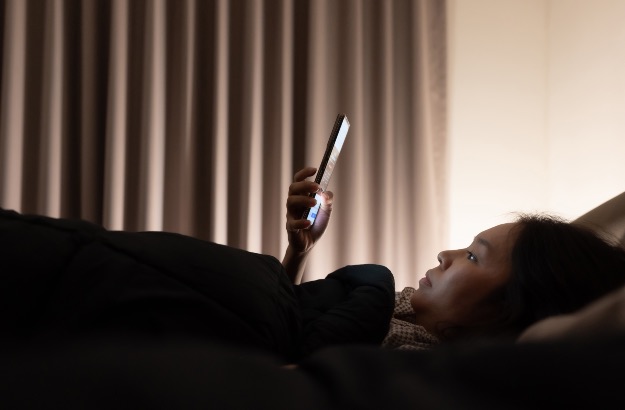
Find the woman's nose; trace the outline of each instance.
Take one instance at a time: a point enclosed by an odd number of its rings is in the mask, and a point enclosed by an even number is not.
[[[442,269],[446,269],[448,266],[450,262],[450,256],[449,251],[441,251],[437,256],[438,261],[441,266]]]

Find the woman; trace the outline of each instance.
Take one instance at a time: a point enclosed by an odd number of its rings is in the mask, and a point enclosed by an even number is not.
[[[420,281],[417,289],[406,288],[397,295],[395,312],[390,331],[382,346],[391,348],[426,348],[441,341],[452,341],[483,337],[504,337],[514,339],[533,323],[548,317],[573,312],[625,284],[625,249],[605,240],[589,229],[548,215],[520,215],[515,222],[498,225],[478,234],[468,248],[441,252],[438,256],[439,265],[428,271]],[[333,198],[332,192],[322,192],[323,202],[314,226],[301,217],[304,209],[314,206],[316,201],[308,195],[318,191],[319,185],[306,179],[317,171],[309,167],[296,172],[287,201],[287,227],[289,242],[283,264],[292,281],[299,284],[310,251],[325,231],[331,215]]]

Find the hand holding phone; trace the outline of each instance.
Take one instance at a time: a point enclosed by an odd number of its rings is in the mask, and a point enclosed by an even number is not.
[[[345,141],[350,125],[349,121],[345,114],[338,114],[333,128],[329,138],[325,152],[320,165],[317,171],[315,182],[319,184],[322,191],[326,190],[343,145]],[[315,206],[305,211],[303,217],[310,221],[312,226],[316,219],[321,203],[322,197],[318,194],[310,194],[310,196],[314,196],[317,201]]]

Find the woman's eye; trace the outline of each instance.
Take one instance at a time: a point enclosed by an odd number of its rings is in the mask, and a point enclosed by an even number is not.
[[[474,262],[477,262],[477,258],[476,257],[472,252],[468,251],[467,252],[467,259]]]

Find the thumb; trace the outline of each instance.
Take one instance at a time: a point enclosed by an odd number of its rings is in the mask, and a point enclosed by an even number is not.
[[[332,211],[334,196],[332,191],[326,191],[321,194],[322,198],[321,209],[322,209],[328,213]]]

